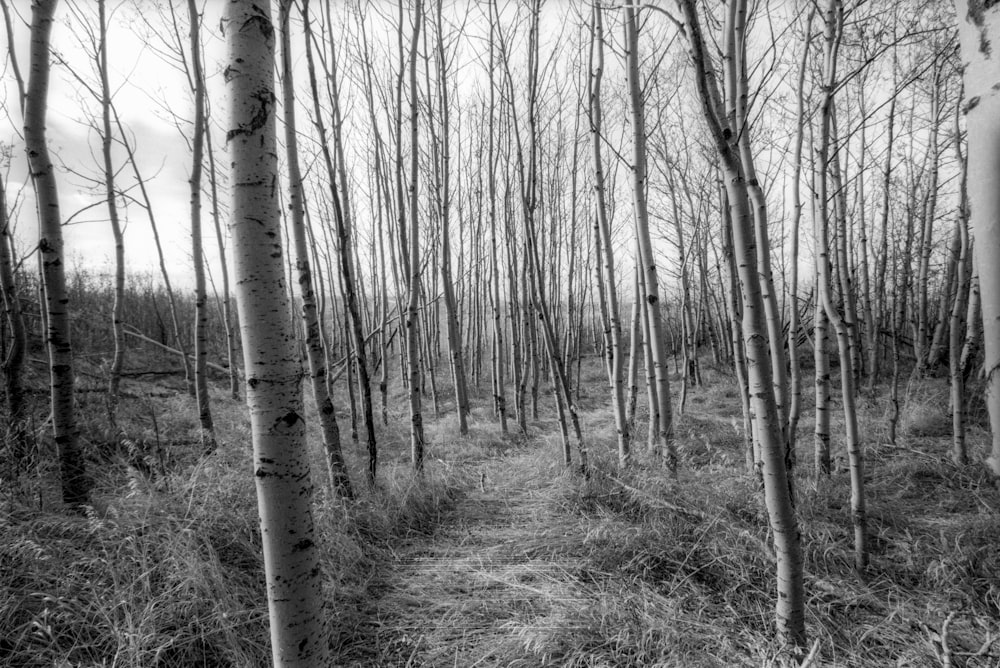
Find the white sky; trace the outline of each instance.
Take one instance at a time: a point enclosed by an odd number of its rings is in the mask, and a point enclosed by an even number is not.
[[[183,285],[191,282],[189,193],[190,153],[186,141],[161,107],[164,100],[181,117],[192,119],[192,101],[182,74],[147,48],[130,3],[108,2],[112,17],[108,47],[109,76],[115,104],[135,150],[140,171],[147,180],[171,280]],[[102,183],[95,190],[86,182],[87,178],[103,179],[99,134],[88,126],[88,114],[100,122],[100,105],[73,77],[64,66],[54,62],[51,76],[47,125],[51,155],[57,167],[62,217],[72,223],[63,227],[68,263],[94,271],[110,271],[113,265],[113,247]],[[8,184],[9,201],[20,191],[21,201],[14,220],[21,252],[31,249],[37,238],[37,223],[30,186],[26,187],[26,167],[19,127],[22,121],[17,105],[17,90],[9,70],[4,75],[4,99],[8,120],[0,125],[0,141],[14,145]],[[140,206],[118,200],[125,226],[125,245],[128,271],[159,273],[152,232],[145,211]],[[75,21],[65,1],[60,3],[52,35],[52,48],[87,82],[95,82],[95,68],[92,57],[81,45],[70,24]],[[114,152],[115,165],[121,167],[115,185],[142,201],[124,150],[119,145]],[[22,74],[27,76],[29,27],[15,19],[15,44]],[[203,223],[206,251],[210,259],[217,257],[215,235],[211,224],[210,201],[203,197]],[[215,72],[223,45],[210,34],[205,34],[208,72]],[[29,0],[14,0],[13,6],[25,21],[30,20]],[[211,10],[221,8],[221,3],[211,1],[206,12],[206,27],[219,25]],[[77,4],[96,19],[96,3],[88,0]],[[224,142],[218,129],[212,139],[218,146]],[[212,90],[213,99],[222,99],[221,91]],[[213,274],[218,275],[217,262],[212,262]],[[134,5],[154,3],[141,0]]]

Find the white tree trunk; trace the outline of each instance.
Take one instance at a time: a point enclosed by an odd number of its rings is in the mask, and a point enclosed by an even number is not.
[[[1000,36],[1000,5],[980,2],[976,0],[956,0],[956,5],[967,103],[968,157],[968,193],[971,223],[975,239],[975,252],[978,271],[984,333],[984,367],[986,371],[985,393],[992,431],[992,452],[986,461],[993,475],[1000,479],[1000,264],[995,256],[1000,245],[1000,63],[995,52]]]
[[[648,306],[649,330],[648,344],[652,353],[658,405],[658,439],[663,446],[666,463],[671,472],[676,472],[677,456],[672,434],[673,425],[669,381],[668,359],[660,310],[658,276],[651,242],[646,194],[647,180],[645,138],[646,134],[638,66],[638,33],[635,1],[629,0],[625,5],[624,21],[626,38],[625,55],[633,139],[632,166],[632,187],[636,234]]]
[[[39,251],[45,302],[46,334],[49,360],[53,432],[59,458],[63,501],[71,507],[78,508],[89,501],[89,488],[83,455],[79,446],[79,433],[74,414],[74,375],[65,269],[59,200],[54,169],[47,146],[46,131],[47,99],[50,67],[49,58],[51,32],[57,0],[39,0],[32,5],[32,19],[29,75],[25,105],[25,143],[31,175],[35,189],[39,222]]]
[[[195,107],[192,170],[190,180],[190,202],[192,253],[195,277],[195,386],[201,433],[202,448],[207,452],[213,451],[216,445],[207,378],[208,344],[208,310],[201,226],[201,180],[206,119],[205,114],[205,83],[201,65],[200,18],[195,0],[188,0],[188,6],[190,22],[191,63],[190,74],[194,87]]]
[[[232,103],[227,137],[231,153],[233,196],[231,231],[244,360],[247,380],[246,396],[251,418],[254,463],[270,618],[273,665],[277,667],[328,665],[325,626],[322,615],[322,580],[311,509],[311,489],[300,383],[300,369],[283,264],[277,182],[277,153],[274,116],[274,34],[268,3],[257,0],[235,0],[228,3],[224,23],[228,46],[228,63],[224,73]]]

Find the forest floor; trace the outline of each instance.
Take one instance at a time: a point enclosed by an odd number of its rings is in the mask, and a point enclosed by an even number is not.
[[[387,570],[371,591],[376,597],[373,622],[381,661],[403,665],[466,666],[490,664],[491,654],[502,655],[503,644],[532,642],[524,633],[528,628],[539,634],[559,623],[556,609],[562,605],[585,606],[591,604],[575,576],[578,565],[565,548],[568,539],[584,540],[577,518],[549,510],[545,495],[552,483],[547,468],[532,467],[539,459],[530,451],[523,450],[506,455],[493,457],[476,466],[481,482],[466,491],[429,535],[415,537],[395,546]],[[530,474],[513,478],[511,472]]]
[[[460,435],[443,386],[439,418],[427,400],[428,469],[419,479],[410,472],[404,394],[391,389],[387,424],[376,427],[382,464],[375,490],[363,485],[364,452],[342,420],[345,451],[359,496],[352,504],[336,499],[322,481],[322,454],[315,448],[316,520],[322,543],[331,649],[337,666],[791,666],[791,653],[774,642],[774,562],[759,482],[745,471],[740,403],[730,374],[709,368],[674,425],[681,470],[674,480],[645,448],[646,412],[639,408],[634,466],[618,470],[614,422],[601,365],[589,359],[583,368],[579,409],[592,464],[589,479],[564,467],[551,397],[543,385],[538,420],[529,420],[527,436],[501,435],[485,392],[475,394],[469,435]],[[8,539],[0,543],[0,667],[269,666],[268,638],[253,482],[247,468],[249,440],[245,406],[219,391],[213,394],[220,449],[207,459],[198,453],[194,404],[176,381],[129,379],[120,420],[130,437],[127,448],[103,432],[100,392],[80,394],[84,436],[96,482],[94,508],[81,518],[60,511],[51,450],[40,415],[32,468],[5,473],[0,529]],[[817,483],[812,477],[811,409],[800,422],[796,484],[806,577],[808,635],[817,646],[813,666],[1000,666],[1000,496],[981,466],[987,441],[981,405],[972,404],[969,466],[952,465],[945,381],[931,378],[905,386],[898,442],[887,444],[885,387],[861,400],[872,565],[862,577],[854,573],[847,473],[841,467]],[[834,419],[834,453],[842,449],[842,425]]]
[[[558,455],[558,431],[554,422],[530,424],[528,437],[508,447],[465,450],[453,503],[428,527],[394,544],[367,591],[370,600],[353,639],[341,647],[343,665],[426,666],[681,666],[792,665],[790,652],[773,644],[773,558],[757,483],[743,472],[741,418],[734,390],[721,375],[713,385],[692,389],[690,402],[676,424],[683,472],[674,481],[645,450],[644,432],[637,437],[637,466],[623,473],[615,468],[613,419],[597,383],[583,394],[581,415],[594,466],[588,481],[562,468]],[[817,649],[812,666],[1000,666],[1000,588],[996,584],[1000,563],[990,542],[1000,537],[1000,497],[977,466],[956,467],[946,458],[950,443],[940,381],[929,380],[909,388],[896,446],[886,444],[879,400],[864,402],[869,462],[869,515],[873,566],[862,579],[853,572],[847,477],[843,466],[817,484],[809,479],[811,436],[804,428],[800,437],[799,511],[803,529],[810,630]],[[973,457],[981,457],[984,433],[972,425]],[[834,443],[841,448],[842,425],[834,423]]]

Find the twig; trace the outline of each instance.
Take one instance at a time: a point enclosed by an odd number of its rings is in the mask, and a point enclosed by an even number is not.
[[[804,659],[800,665],[800,668],[809,668],[817,658],[820,646],[820,638],[815,639],[808,655]]]
[[[698,510],[684,508],[666,501],[644,491],[634,487],[612,476],[607,476],[607,479],[619,485],[629,491],[644,498],[653,505],[693,518],[704,521],[708,519],[708,515]]]
[[[949,627],[956,614],[953,610],[948,615],[941,628],[941,658],[943,668],[951,668],[951,651],[948,644],[948,637]]]
[[[999,638],[993,638],[991,632],[987,628],[986,634],[986,638],[983,644],[978,651],[969,655],[973,657],[982,657],[989,656],[990,649],[994,643]]]
[[[125,334],[132,336],[157,347],[163,350],[179,356],[185,356],[184,353],[159,342],[143,334],[134,328],[126,326],[124,330]],[[229,369],[217,364],[211,362],[207,362],[208,367],[225,374],[229,374]]]

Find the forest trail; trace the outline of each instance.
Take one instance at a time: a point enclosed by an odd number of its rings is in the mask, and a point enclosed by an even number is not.
[[[578,518],[553,508],[554,471],[542,461],[537,450],[518,450],[504,456],[492,457],[475,464],[479,480],[444,515],[432,535],[415,537],[410,543],[395,547],[395,558],[373,592],[379,599],[374,603],[379,665],[402,666],[476,666],[509,665],[511,642],[523,647],[559,627],[559,610],[587,603],[574,573],[576,564],[567,543],[583,544],[583,535]]]

